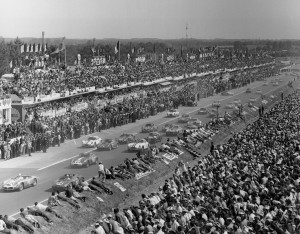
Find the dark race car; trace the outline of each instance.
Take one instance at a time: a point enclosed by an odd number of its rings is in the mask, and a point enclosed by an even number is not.
[[[169,136],[176,136],[184,130],[179,126],[177,125],[173,125],[172,127],[166,130],[166,135]]]
[[[66,191],[67,187],[70,185],[78,185],[81,177],[79,175],[73,174],[66,174],[64,175],[55,181],[52,187],[52,190],[55,191],[60,191],[58,192]]]
[[[162,138],[163,137],[159,134],[161,133],[156,132],[152,132],[148,134],[150,135],[146,138],[147,142],[151,143],[149,144],[154,144],[158,142],[161,142]]]
[[[148,133],[153,132],[158,130],[158,127],[156,126],[152,123],[148,123],[142,127],[142,132],[144,133]]]
[[[91,153],[80,153],[79,156],[71,160],[71,167],[88,167],[93,164],[97,164],[99,161],[98,157],[95,155]]]
[[[105,139],[105,140],[101,142],[101,143],[97,145],[97,149],[100,150],[110,150],[118,148],[119,144],[117,140],[113,139]]]
[[[125,133],[123,133],[118,139],[119,144],[126,144],[131,143],[136,141],[135,134]]]

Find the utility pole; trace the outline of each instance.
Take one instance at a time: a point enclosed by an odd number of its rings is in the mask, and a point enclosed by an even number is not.
[[[186,48],[188,52],[188,25],[186,22],[186,29],[185,27],[186,31]]]
[[[44,45],[45,43],[44,39],[45,37],[45,33],[43,30],[42,35],[42,50],[43,56],[45,54],[45,50],[43,49],[45,49]]]

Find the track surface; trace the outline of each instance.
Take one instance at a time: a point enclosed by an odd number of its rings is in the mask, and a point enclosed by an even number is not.
[[[81,148],[81,141],[88,137],[84,135],[81,139],[68,141],[59,147],[52,147],[45,153],[33,153],[32,157],[24,156],[6,161],[0,161],[0,182],[15,176],[20,173],[24,175],[35,175],[39,177],[38,184],[36,187],[26,189],[21,192],[6,192],[0,191],[0,214],[15,215],[21,207],[25,207],[32,204],[36,201],[43,201],[49,197],[53,183],[58,177],[66,173],[79,174],[83,176],[87,179],[92,177],[97,174],[97,166],[93,165],[88,168],[76,169],[69,168],[71,158],[75,157],[82,152],[92,151],[96,154],[106,167],[122,163],[124,159],[134,157],[136,153],[129,153],[127,150],[127,145],[120,145],[119,148],[109,151],[99,151],[91,149]],[[262,93],[267,95],[273,91],[287,84],[289,81],[294,80],[294,76],[284,75],[280,75],[272,78],[268,78],[268,86],[263,86],[263,82],[254,82],[247,86],[233,90],[234,96],[224,96],[218,95],[199,100],[197,107],[179,107],[180,114],[189,113],[192,117],[200,119],[205,124],[211,119],[206,115],[198,115],[199,108],[204,107],[210,109],[213,101],[218,100],[222,101],[219,110],[221,117],[227,110],[223,107],[239,98],[242,104],[246,104],[251,97],[260,97],[261,94],[256,94],[255,91],[259,89],[262,90]],[[138,120],[137,122],[106,130],[90,135],[99,135],[102,139],[109,138],[118,138],[123,132],[134,133],[138,133],[137,138],[143,138],[148,135],[140,133],[142,125],[151,122],[159,126],[159,132],[165,123],[175,123],[184,127],[184,124],[177,123],[179,118],[166,118],[166,112],[164,112],[146,119]],[[279,82],[279,86],[274,86],[269,82],[276,78],[280,78],[283,82]],[[252,93],[244,93],[247,88],[253,88]],[[294,81],[294,87],[298,87],[299,80]],[[163,134],[163,142],[167,139]]]

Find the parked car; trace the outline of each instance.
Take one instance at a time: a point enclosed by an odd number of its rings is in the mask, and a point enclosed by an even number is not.
[[[202,122],[198,119],[197,118],[193,118],[187,123],[192,123],[196,125],[197,127],[201,127],[202,126]]]
[[[204,115],[208,113],[207,109],[205,108],[200,108],[198,112],[198,114]]]
[[[89,152],[85,152],[87,153],[80,153],[78,157],[72,159],[70,164],[72,168],[73,167],[89,167],[89,166],[94,164],[98,164],[99,160],[97,156]]]
[[[135,142],[136,138],[135,139],[135,134],[127,133],[123,133],[118,139],[119,144],[126,144],[130,143]]]
[[[181,123],[187,123],[190,119],[191,118],[189,114],[184,114],[179,118],[178,122]]]
[[[74,186],[79,184],[79,180],[81,177],[79,175],[75,174],[65,174],[55,181],[52,187],[52,190],[55,191],[60,191],[58,192],[66,191],[67,187],[70,185]]]
[[[183,131],[183,130],[180,126],[176,125],[173,125],[172,127],[166,130],[166,135],[168,136],[172,136],[176,135],[175,136]]]
[[[13,191],[17,190],[21,191],[26,188],[36,186],[38,181],[38,177],[36,176],[22,175],[20,174],[17,176],[4,181],[3,184],[2,189],[5,191]]]
[[[175,109],[172,109],[167,112],[167,117],[174,117],[179,116],[179,111]]]
[[[161,142],[162,138],[161,134],[158,132],[152,132],[150,133],[149,134],[149,135],[146,139],[146,141],[150,143],[150,144],[154,144],[158,142]]]
[[[100,142],[101,144],[102,139],[98,136],[89,136],[87,140],[83,140],[82,143],[82,147],[96,147]]]
[[[158,130],[158,127],[152,123],[147,123],[146,125],[142,127],[142,132],[145,133],[153,132]]]
[[[130,143],[126,146],[128,146],[128,150],[131,151],[138,151],[142,149],[142,148],[147,149],[150,147],[149,141],[148,143],[145,139],[140,139],[138,140],[134,143]]]
[[[118,148],[119,145],[117,140],[113,139],[105,139],[105,140],[101,142],[101,143],[97,145],[97,149],[100,150],[110,150]]]

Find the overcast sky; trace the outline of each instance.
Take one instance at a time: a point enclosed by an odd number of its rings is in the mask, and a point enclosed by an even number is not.
[[[184,38],[186,23],[188,23],[188,37],[204,39],[224,38],[235,39],[267,39],[300,39],[300,0],[0,0],[0,36],[7,37],[41,37],[41,32],[45,31],[45,37],[87,38],[118,38],[122,39],[129,38]]]

